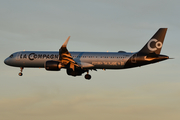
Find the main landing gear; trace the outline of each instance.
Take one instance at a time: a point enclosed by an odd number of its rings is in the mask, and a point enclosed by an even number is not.
[[[90,80],[91,79],[91,75],[89,75],[89,70],[85,76],[85,79]]]
[[[23,67],[20,67],[20,73],[17,75],[22,76],[23,75],[22,70],[23,72]]]

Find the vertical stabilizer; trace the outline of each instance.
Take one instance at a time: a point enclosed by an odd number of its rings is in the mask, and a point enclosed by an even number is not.
[[[138,53],[145,54],[155,53],[155,54],[159,55],[161,51],[162,46],[163,46],[164,39],[166,34],[167,28],[160,28],[154,35],[146,44]]]

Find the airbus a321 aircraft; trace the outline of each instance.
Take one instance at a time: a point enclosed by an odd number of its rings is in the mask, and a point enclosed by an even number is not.
[[[94,70],[97,71],[97,69],[123,69],[136,67],[154,63],[168,59],[169,59],[169,57],[165,55],[160,55],[161,47],[162,49],[164,39],[166,34],[167,28],[160,28],[154,35],[139,52],[129,53],[123,51],[115,52],[69,52],[67,48],[67,44],[69,40],[70,36],[67,39],[58,51],[54,52],[50,51],[24,51],[16,52],[12,54],[7,58],[5,59],[4,63],[7,65],[15,67],[20,67],[20,71],[19,76],[20,76],[24,75],[22,74],[23,68],[27,67],[32,68],[44,68],[49,71],[59,71],[63,68],[66,69],[67,74],[73,76],[80,76],[84,73],[86,72],[85,79],[89,80],[91,79],[91,75],[89,73],[90,70]]]

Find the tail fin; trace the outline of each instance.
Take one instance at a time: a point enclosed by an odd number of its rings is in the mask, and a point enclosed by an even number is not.
[[[146,44],[138,53],[145,54],[156,53],[154,54],[159,55],[160,54],[164,39],[166,34],[167,28],[160,28],[154,35]]]

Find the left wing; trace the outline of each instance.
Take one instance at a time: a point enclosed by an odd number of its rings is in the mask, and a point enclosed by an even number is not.
[[[66,47],[68,42],[70,38],[70,35],[64,43],[59,50],[59,61],[60,61],[62,65],[67,66],[69,63],[69,67],[72,69],[73,69],[74,72],[75,66],[80,67],[73,59],[71,55],[67,49]]]

